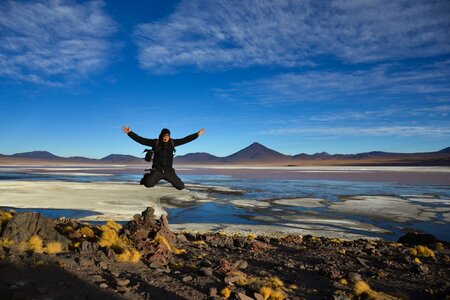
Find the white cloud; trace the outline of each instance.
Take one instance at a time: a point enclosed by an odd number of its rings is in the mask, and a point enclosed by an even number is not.
[[[321,136],[325,137],[348,136],[398,136],[409,137],[418,136],[435,137],[450,136],[450,127],[424,126],[383,126],[365,127],[349,126],[347,127],[320,127],[288,128],[281,128],[262,131],[259,133],[263,135],[288,136],[314,136],[316,137]]]
[[[300,73],[292,73],[282,74],[258,80],[234,83],[230,88],[216,89],[217,95],[225,98],[237,100],[244,103],[258,103],[269,106],[285,103],[318,102],[349,103],[354,102],[385,101],[394,103],[398,100],[408,103],[409,98],[417,100],[419,98],[431,100],[435,98],[441,101],[450,101],[450,64],[448,60],[430,65],[413,65],[406,67],[397,64],[381,65],[366,70],[352,71],[312,71]]]
[[[183,0],[169,17],[161,21],[138,25],[135,31],[135,37],[139,50],[138,56],[141,67],[156,73],[163,72],[173,72],[180,68],[193,66],[201,70],[211,70],[255,66],[272,66],[295,67],[319,62],[321,57],[330,55],[348,63],[377,62],[408,58],[425,57],[450,53],[450,2],[443,0],[434,1],[422,0],[413,1],[405,0],[390,1],[386,0],[342,0],[326,1],[304,0],[281,0],[277,1],[263,0],[244,1],[232,0],[213,1],[207,0]]]
[[[108,64],[110,55],[114,46],[108,39],[116,31],[116,24],[103,10],[104,2],[97,1],[78,3],[72,1],[54,0],[46,1],[8,1],[0,4],[0,76],[5,76],[14,79],[52,85],[60,85],[70,78],[76,78],[85,76],[102,69]]]

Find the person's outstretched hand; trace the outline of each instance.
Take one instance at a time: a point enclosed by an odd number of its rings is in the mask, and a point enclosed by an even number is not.
[[[198,133],[198,136],[200,136],[204,134],[205,130],[203,127]]]
[[[126,126],[122,126],[122,131],[127,134],[131,131],[130,127]]]

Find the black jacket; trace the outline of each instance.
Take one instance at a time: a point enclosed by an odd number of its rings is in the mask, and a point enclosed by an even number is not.
[[[173,153],[174,147],[179,146],[185,144],[194,140],[198,137],[198,133],[191,134],[181,139],[173,139],[173,147],[170,141],[166,143],[162,142],[162,140],[158,140],[158,145],[155,149],[155,146],[157,139],[150,139],[144,138],[131,131],[127,135],[135,141],[143,145],[151,147],[154,151],[153,162],[152,169],[156,169],[163,172],[173,171]]]

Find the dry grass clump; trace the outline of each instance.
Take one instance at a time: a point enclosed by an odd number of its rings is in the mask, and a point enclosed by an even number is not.
[[[71,226],[65,226],[62,231],[63,231],[63,233],[67,234],[74,231],[74,228]]]
[[[273,289],[272,287],[264,286],[260,288],[259,293],[263,296],[264,300],[270,299],[271,300],[282,300],[287,298],[287,296],[285,292],[280,288],[277,288]]]
[[[411,248],[410,250],[410,254],[414,256],[433,257],[434,259],[435,255],[434,252],[426,246],[419,245],[414,248]]]
[[[257,238],[257,235],[253,233],[250,233],[250,235],[249,233],[247,237],[249,240],[253,240]]]
[[[134,249],[125,249],[124,252],[116,256],[117,260],[117,261],[124,262],[130,262],[135,263],[139,262],[141,258],[141,254],[138,250]]]
[[[43,253],[43,242],[42,238],[37,235],[34,235],[29,239],[28,244],[28,250],[37,253]]]
[[[29,252],[40,253],[53,254],[57,254],[62,252],[62,245],[61,243],[56,241],[52,241],[46,244],[45,248],[44,245],[43,240],[40,236],[36,235],[34,235],[27,241],[22,241],[17,245],[17,249],[21,252]]]
[[[2,222],[7,222],[11,219],[13,218],[13,214],[10,210],[9,212],[5,211],[1,211],[1,213],[0,218]]]
[[[164,245],[169,251],[177,255],[181,254],[186,253],[186,250],[184,249],[179,249],[169,243],[166,238],[157,234],[155,238],[154,238],[152,242],[159,242],[159,243]]]
[[[382,292],[379,292],[372,290],[370,286],[365,282],[361,280],[356,282],[353,288],[353,290],[356,296],[363,296],[367,299],[372,300],[399,300],[402,298],[399,298],[386,294]]]
[[[111,220],[110,220],[108,221],[107,221],[105,225],[102,226],[102,230],[105,227],[107,227],[114,230],[118,232],[121,228],[122,230],[122,225],[118,224],[118,223]]]
[[[329,239],[330,244],[331,243],[342,244],[343,242],[341,239],[337,238],[333,238]]]
[[[205,241],[201,240],[197,240],[199,241],[193,241],[192,243],[196,245],[200,245],[201,246],[206,244]]]
[[[85,226],[79,229],[79,233],[85,238],[91,239],[95,237],[95,233],[94,232],[90,227]]]
[[[268,279],[268,283],[272,284],[272,286],[277,287],[283,287],[284,285],[283,281],[276,276],[273,276]]]
[[[130,245],[130,243],[126,237],[121,238],[118,233],[122,226],[117,223],[109,220],[106,224],[100,227],[102,231],[102,235],[98,243],[102,247],[110,247],[117,254],[116,259],[120,262],[130,262],[135,263],[139,262],[141,257],[141,253]],[[90,234],[89,230],[85,229],[86,233]],[[85,228],[91,229],[87,227],[82,227]]]
[[[48,243],[44,249],[44,252],[48,254],[57,254],[62,252],[62,245],[60,242],[54,241],[52,241]]]
[[[227,287],[225,287],[225,288],[221,290],[221,295],[226,299],[228,299],[229,298],[231,294],[231,290]]]
[[[7,238],[1,238],[0,241],[0,247],[10,248],[14,245],[14,241],[11,240]]]
[[[105,225],[101,226],[102,234],[102,235],[98,243],[101,247],[109,247],[113,249],[116,253],[121,253],[126,249],[126,245],[124,241],[119,237],[118,233],[119,229],[120,231],[121,225],[116,223],[112,221],[108,221]],[[117,224],[118,226],[115,225]]]
[[[13,218],[13,215],[16,213],[12,210],[8,211],[10,212],[4,211],[0,211],[0,230],[5,227],[9,220]]]

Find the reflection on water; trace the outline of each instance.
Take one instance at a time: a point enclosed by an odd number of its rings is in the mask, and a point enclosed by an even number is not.
[[[244,194],[222,193],[211,193],[217,200],[211,203],[203,203],[189,208],[168,208],[170,223],[220,223],[243,224],[270,224],[270,222],[255,221],[252,217],[259,215],[274,218],[277,209],[287,215],[318,215],[332,219],[349,219],[369,223],[388,230],[393,234],[382,236],[387,239],[396,240],[407,228],[431,233],[442,239],[450,240],[450,230],[449,223],[443,220],[443,213],[450,213],[450,190],[449,186],[429,185],[412,185],[383,182],[371,182],[328,180],[291,180],[269,179],[244,179],[221,175],[181,175],[182,180],[186,183],[188,189],[195,190],[197,185],[227,187],[234,189],[244,190]],[[344,196],[355,196],[357,195],[384,195],[404,198],[407,195],[431,195],[436,198],[440,198],[440,203],[430,201],[419,204],[428,208],[441,207],[441,210],[432,221],[403,223],[391,221],[376,220],[365,217],[335,212],[328,209],[328,204],[339,201]],[[55,174],[13,173],[0,173],[0,180],[32,180],[41,181],[56,180],[76,182],[138,182],[142,175],[126,174],[106,174],[102,176],[87,176],[64,174]],[[272,204],[273,210],[239,208],[231,204],[231,200],[245,199],[250,200],[265,200],[289,198],[320,198],[325,200],[325,205],[321,207],[307,208]],[[59,217],[63,216],[81,218],[93,212],[80,211],[54,210],[48,209],[42,211],[47,217]]]

